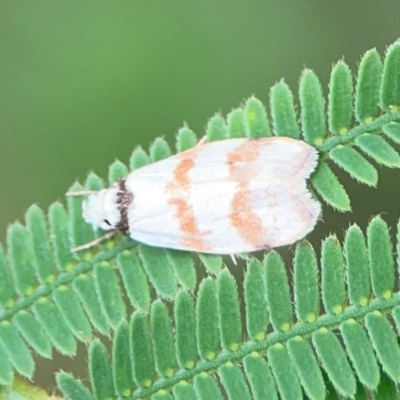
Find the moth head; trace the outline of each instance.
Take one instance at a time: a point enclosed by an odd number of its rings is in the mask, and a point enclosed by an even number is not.
[[[93,194],[90,194],[87,199],[83,203],[83,217],[86,222],[92,224],[95,229],[100,228],[104,230],[108,230],[115,229],[115,227],[118,223],[120,219],[120,213],[117,201],[117,197],[118,189],[112,187],[110,188],[101,190]]]

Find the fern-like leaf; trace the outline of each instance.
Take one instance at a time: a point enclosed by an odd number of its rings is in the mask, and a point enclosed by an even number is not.
[[[113,335],[112,361],[108,361],[103,347],[95,340],[89,347],[89,371],[102,371],[91,376],[93,390],[106,390],[109,396],[123,395],[133,399],[145,398],[170,391],[192,393],[194,399],[210,398],[210,393],[218,398],[243,399],[261,398],[267,392],[272,399],[279,394],[283,398],[300,398],[303,389],[310,399],[320,399],[326,397],[326,378],[340,395],[351,398],[356,394],[358,381],[369,391],[377,391],[382,371],[398,384],[400,380],[400,351],[388,311],[392,309],[394,321],[398,324],[400,313],[400,294],[393,292],[394,263],[386,225],[380,217],[376,217],[369,224],[366,235],[355,225],[349,228],[342,247],[336,237],[330,236],[324,240],[320,259],[321,277],[318,276],[318,262],[315,251],[305,240],[296,246],[293,284],[289,284],[285,263],[276,251],[270,251],[261,262],[254,258],[248,258],[245,263],[244,283],[244,300],[239,298],[236,280],[225,266],[214,279],[208,277],[202,281],[195,297],[183,288],[175,295],[173,312],[159,299],[152,303],[150,315],[136,311],[131,315],[129,333],[127,323],[122,321]],[[59,378],[68,381],[60,387],[66,394],[82,384],[62,373]],[[245,313],[246,327],[242,331],[241,312]],[[319,298],[323,299],[325,311],[320,310]],[[106,389],[101,386],[113,376]],[[378,256],[385,264],[375,262]],[[337,339],[338,332],[344,340]]]
[[[51,205],[47,214],[35,205],[27,211],[25,225],[16,222],[7,231],[7,250],[0,249],[0,384],[11,384],[14,371],[31,379],[34,372],[33,352],[49,358],[53,348],[63,354],[75,355],[78,340],[89,343],[90,390],[69,373],[60,372],[57,379],[60,390],[71,399],[107,398],[111,397],[180,399],[241,398],[292,398],[305,393],[311,399],[323,398],[331,386],[342,396],[354,397],[359,383],[371,391],[382,391],[400,381],[400,352],[392,323],[400,327],[400,295],[395,291],[393,249],[386,223],[378,217],[372,220],[365,235],[357,226],[349,227],[343,245],[333,235],[323,241],[319,269],[316,253],[308,242],[298,243],[294,257],[294,278],[291,284],[282,258],[276,251],[269,252],[262,262],[254,258],[246,258],[243,300],[238,290],[238,284],[219,256],[195,255],[145,246],[120,236],[77,254],[70,251],[72,247],[90,241],[102,233],[92,229],[82,218],[82,198],[69,196],[66,208],[58,202]],[[400,143],[400,75],[400,42],[389,47],[383,63],[375,50],[368,51],[361,61],[354,89],[350,70],[342,60],[332,70],[327,107],[318,77],[312,70],[305,70],[300,79],[298,112],[291,89],[282,80],[270,90],[270,120],[265,106],[253,96],[225,118],[217,114],[209,120],[206,131],[207,141],[243,136],[257,138],[275,135],[299,138],[316,147],[320,154],[319,164],[311,179],[311,185],[321,200],[340,211],[351,210],[349,196],[330,166],[333,161],[359,183],[376,186],[380,167],[400,167],[400,156],[389,142]],[[129,171],[170,156],[173,152],[164,139],[158,137],[150,147],[148,154],[140,147],[134,150],[127,166],[118,160],[110,166],[106,185],[95,173],[90,173],[84,185],[76,183],[69,190],[100,189],[126,175]],[[183,151],[197,144],[196,135],[186,124],[177,134],[176,151]],[[108,353],[96,332],[112,336],[112,353]]]

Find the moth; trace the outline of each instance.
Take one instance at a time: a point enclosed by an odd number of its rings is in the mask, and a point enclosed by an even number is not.
[[[152,246],[205,253],[222,254],[246,253],[290,244],[302,238],[314,228],[320,213],[320,203],[313,199],[307,188],[306,180],[317,166],[318,154],[314,148],[302,141],[284,137],[271,137],[256,139],[240,138],[217,141],[198,145],[188,150],[134,171],[108,188],[96,192],[84,191],[68,194],[73,195],[89,195],[83,203],[83,216],[85,221],[94,227],[109,231],[104,237],[110,237],[117,232],[124,232],[136,241]],[[77,247],[75,251],[90,247],[99,242],[100,238],[93,242]]]

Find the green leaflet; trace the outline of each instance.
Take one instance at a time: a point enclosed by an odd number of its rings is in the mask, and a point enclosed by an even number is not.
[[[270,316],[270,320],[275,330],[280,331],[285,331],[289,330],[292,323],[292,318],[293,318],[289,287],[283,261],[279,255],[276,252],[272,251],[267,254],[264,260],[265,274],[265,288],[267,302]]]
[[[179,130],[176,139],[176,148],[177,152],[182,152],[190,148],[194,147],[197,143],[197,138],[194,132],[185,124],[185,126],[180,129]]]
[[[218,140],[222,140],[228,137],[228,129],[226,125],[225,121],[223,117],[219,115],[216,115],[210,119],[207,125],[206,133],[207,137],[207,141],[211,142],[214,141]]]
[[[94,340],[91,344],[89,348],[89,371],[91,380],[93,387],[93,391],[96,399],[105,399],[109,398],[113,395],[114,391],[111,369],[106,348],[99,340]]]
[[[174,399],[171,394],[166,391],[162,390],[154,394],[151,398],[151,400],[174,400]]]
[[[301,388],[299,379],[291,362],[286,348],[280,344],[276,344],[268,349],[268,359],[279,391],[282,397],[286,399],[296,399],[301,398]]]
[[[157,290],[158,293],[164,297],[172,299],[177,291],[177,284],[173,269],[166,256],[164,249],[156,248],[143,245],[138,246],[139,255],[143,266],[152,284]]]
[[[343,61],[339,61],[334,67],[331,73],[329,88],[330,88],[329,95],[329,107],[328,105],[329,113],[329,128],[332,133],[338,135],[346,133],[350,127],[352,115],[352,102],[353,98],[352,91],[352,83],[351,72],[348,66]]]
[[[132,171],[140,168],[150,163],[150,158],[147,153],[143,150],[141,146],[137,146],[133,151],[129,162],[130,170]]]
[[[96,293],[95,283],[93,277],[86,275],[82,274],[73,281],[72,286],[75,292],[76,292],[91,323],[100,333],[104,334],[108,334],[110,328],[105,319],[101,308],[99,299]]]
[[[392,314],[394,321],[396,325],[396,327],[399,331],[400,325],[400,306],[396,306],[393,310]]]
[[[29,378],[32,376],[34,369],[34,362],[31,354],[16,329],[11,323],[7,322],[2,322],[0,325],[0,346],[5,354],[7,354],[13,366],[20,374]],[[8,374],[3,372],[3,376]]]
[[[90,172],[87,177],[87,178],[85,182],[85,189],[97,191],[102,189],[106,186],[105,185],[102,179],[94,173]],[[110,175],[113,175],[114,173],[111,169],[125,168],[121,162],[117,161],[109,167],[109,180],[111,181]]]
[[[259,100],[254,97],[250,97],[246,102],[244,108],[249,133],[249,137],[254,138],[268,137],[272,135],[271,134],[269,123],[266,110],[264,105]]]
[[[344,247],[344,253],[346,261],[346,270],[349,294],[349,299],[351,304],[364,306],[368,303],[371,291],[370,274],[368,266],[368,254],[364,236],[361,230],[357,225],[352,225],[346,232]]]
[[[96,264],[94,269],[94,273],[96,292],[98,297],[102,313],[106,318],[107,323],[114,329],[125,319],[126,312],[125,307],[119,287],[118,277],[111,264],[103,261],[102,263]]]
[[[311,346],[308,341],[305,340],[300,337],[294,337],[288,341],[287,345],[289,357],[292,361],[303,388],[307,395],[311,399],[319,399],[324,398],[326,389],[322,374]]]
[[[312,183],[316,191],[322,198],[326,202],[331,206],[341,211],[350,211],[350,201],[348,196],[345,190],[329,167],[328,167],[326,163],[320,163],[311,178]]]
[[[400,81],[398,72],[400,68],[400,42],[396,42],[388,48],[384,63],[383,69],[382,80],[380,88],[380,107],[385,111],[396,111],[400,105]]]
[[[35,270],[37,269],[31,245],[30,245],[27,233],[24,227],[20,224],[16,223],[9,228],[7,232],[7,240],[9,253],[8,256],[11,262],[11,267],[14,272],[15,282],[15,286],[20,296],[30,295],[33,292],[35,283]]]
[[[269,315],[265,295],[265,289],[262,263],[255,258],[250,260],[249,259],[247,272],[244,281],[244,289],[245,301],[247,310],[246,315],[246,326],[248,334],[252,340],[264,340],[269,320]]]
[[[323,241],[321,252],[322,298],[324,306],[328,313],[333,314],[338,314],[342,312],[346,297],[344,274],[344,265],[341,247],[339,242],[335,236],[331,236]]]
[[[219,400],[223,400],[222,395],[215,380],[211,376],[204,372],[204,373],[197,375],[194,379],[194,388],[196,394],[200,400],[207,400],[212,399]]]
[[[94,399],[89,390],[85,387],[81,381],[74,378],[71,374],[63,372],[59,372],[56,377],[58,386],[62,392],[67,397],[72,400],[92,400]]]
[[[12,384],[13,376],[13,369],[11,363],[6,356],[6,355],[0,347],[0,358],[2,361],[0,364],[0,385],[10,385]]]
[[[210,360],[214,359],[218,350],[220,345],[219,336],[218,314],[217,303],[216,286],[214,281],[209,278],[203,280],[199,288],[196,312],[197,327],[196,328],[196,334],[198,342],[199,355],[204,359]]]
[[[400,381],[400,350],[397,344],[397,340],[396,335],[389,321],[378,311],[374,311],[374,312],[367,314],[365,320],[366,327],[371,341],[383,369],[393,381],[398,382]]]
[[[153,342],[155,359],[156,369],[159,374],[164,377],[172,376],[177,368],[176,361],[174,344],[174,340],[170,318],[166,306],[160,301],[156,301],[152,304],[151,313],[151,328],[153,335]]]
[[[198,255],[201,261],[204,265],[207,271],[212,274],[218,274],[218,272],[222,269],[223,265],[223,258],[220,256],[199,253]]]
[[[35,317],[41,325],[54,346],[63,354],[70,355],[75,354],[77,345],[72,333],[70,330],[61,313],[56,307],[54,303],[47,299],[41,298],[32,307]]]
[[[131,394],[132,384],[132,367],[130,354],[129,337],[129,324],[124,320],[118,327],[115,332],[112,351],[112,361],[113,383],[117,394],[122,397],[126,397]]]
[[[380,379],[380,374],[379,369],[373,350],[372,346],[363,327],[353,319],[350,319],[341,324],[340,329],[349,357],[352,362],[353,366],[357,373],[361,383],[371,390],[376,390]]]
[[[217,285],[217,300],[220,322],[219,320],[221,343],[226,350],[235,351],[239,347],[242,335],[240,309],[238,296],[236,282],[232,275],[225,269],[218,274],[216,283]]]
[[[185,381],[181,381],[173,387],[173,393],[176,400],[196,400],[196,396],[192,385]]]
[[[277,400],[278,396],[274,380],[265,358],[259,354],[254,352],[244,357],[243,362],[244,369],[246,373],[252,393],[254,400],[262,400],[268,397],[269,399],[273,400]]]
[[[379,217],[375,217],[371,222],[368,227],[367,233],[368,243],[369,257],[372,288],[375,296],[380,297],[389,298],[392,294],[394,286],[394,276],[393,251],[388,228],[385,222]]]
[[[44,212],[40,208],[33,204],[28,210],[26,214],[26,223],[29,237],[32,243],[36,261],[35,263],[38,270],[38,276],[41,283],[51,282],[55,280],[56,264],[51,251],[49,236]]]
[[[301,118],[303,134],[305,141],[313,145],[321,145],[326,133],[325,110],[324,112],[325,105],[325,101],[323,97],[321,85],[318,78],[313,71],[307,69],[303,71],[300,80],[299,96],[301,107]]]
[[[272,87],[270,93],[271,112],[273,124],[273,128],[275,136],[280,136],[291,137],[296,139],[300,139],[300,133],[293,101],[293,96],[287,84],[282,81]]]
[[[168,249],[166,252],[168,260],[172,266],[177,280],[181,286],[191,291],[195,290],[196,285],[197,281],[196,271],[193,259],[187,252]]]
[[[297,318],[301,321],[306,322],[314,322],[319,312],[319,285],[317,260],[313,247],[307,242],[301,242],[296,247],[296,251],[294,259],[294,292]]]
[[[139,386],[150,387],[155,376],[154,360],[153,356],[151,338],[148,324],[143,314],[139,312],[135,312],[132,317],[130,325],[130,330],[129,334],[130,338],[130,342],[131,356],[133,368],[133,376],[136,382]]]
[[[356,382],[345,353],[337,337],[330,331],[325,328],[322,328],[313,334],[312,339],[316,352],[329,378],[341,395],[352,397],[356,391]]]
[[[340,145],[331,150],[329,154],[330,158],[339,166],[360,182],[372,186],[376,186],[378,179],[378,173],[374,166],[367,161],[364,157],[353,148],[348,146],[342,146]]]
[[[229,399],[236,400],[251,400],[250,392],[248,388],[243,374],[240,368],[230,363],[222,364],[218,371],[222,384],[224,387]]]
[[[379,89],[381,78],[382,62],[380,56],[375,48],[366,52],[362,58],[359,67],[356,87],[355,102],[355,114],[357,121],[364,123],[368,123],[378,116],[379,110],[378,106],[379,100]]]
[[[379,163],[385,165],[389,167],[400,167],[400,156],[383,138],[379,136],[366,133],[362,135],[357,137],[355,141],[356,145],[363,151],[372,158]]]
[[[11,272],[4,253],[3,247],[0,243],[0,306],[5,308],[12,305],[13,301],[14,293],[14,289]]]
[[[123,178],[127,176],[129,172],[127,166],[117,159],[113,164],[109,167],[108,180],[110,186],[118,180]]]
[[[249,136],[245,118],[245,113],[241,108],[237,108],[239,109],[234,110],[227,115],[227,120],[229,136],[231,138],[241,138]]]
[[[175,326],[176,347],[178,362],[181,368],[190,369],[194,367],[197,357],[196,325],[195,310],[194,301],[188,292],[182,290],[176,295],[174,312]]]
[[[393,141],[398,144],[400,143],[400,124],[395,122],[390,122],[390,123],[383,126],[382,129],[383,133],[389,138]]]
[[[36,319],[32,315],[32,314],[24,310],[22,310],[15,314],[12,320],[13,323],[24,339],[37,353],[43,357],[51,358],[52,352],[52,347],[49,339],[40,325]]]
[[[92,339],[92,335],[91,328],[77,297],[69,287],[65,286],[60,286],[53,292],[52,296],[55,304],[59,310],[72,333],[80,340],[86,342],[90,342]]]
[[[154,162],[167,158],[172,155],[172,153],[168,144],[163,138],[157,138],[151,145],[149,149],[150,159],[153,163]]]
[[[50,207],[48,216],[50,227],[50,236],[57,267],[60,270],[69,270],[73,266],[74,256],[71,252],[71,244],[69,238],[69,222],[67,213],[63,205],[59,202],[55,202]]]
[[[116,261],[130,301],[133,306],[143,312],[148,312],[150,307],[150,289],[143,269],[138,256],[130,251],[126,250],[119,254],[118,255]]]

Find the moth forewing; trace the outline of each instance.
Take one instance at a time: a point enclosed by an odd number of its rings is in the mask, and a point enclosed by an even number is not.
[[[124,231],[135,240],[152,246],[216,254],[232,254],[243,253],[290,244],[302,238],[314,228],[320,213],[320,203],[311,197],[306,185],[306,180],[315,168],[318,157],[316,150],[305,142],[283,137],[271,137],[259,139],[230,139],[203,144],[168,158],[135,170],[109,188],[94,193],[90,192],[83,211],[86,222],[105,230]]]

